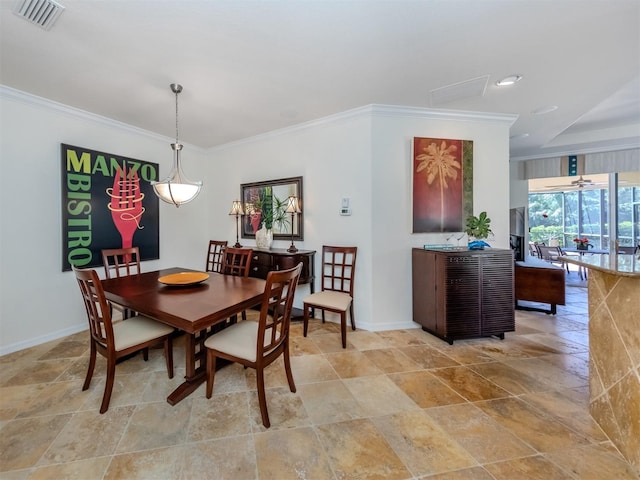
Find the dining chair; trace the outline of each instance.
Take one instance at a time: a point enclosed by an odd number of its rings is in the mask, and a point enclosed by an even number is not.
[[[226,275],[242,276],[247,277],[249,274],[251,261],[253,250],[249,248],[225,247],[223,250],[221,268],[220,272]]]
[[[256,370],[257,388],[260,410],[263,424],[266,428],[270,427],[266,398],[264,379],[264,369],[283,354],[285,370],[291,392],[297,392],[291,369],[289,349],[289,334],[294,295],[302,269],[302,261],[297,266],[290,269],[268,272],[258,321],[246,321],[234,324],[208,338],[204,344],[206,348],[206,398],[212,397],[217,358],[225,359]]]
[[[250,270],[253,249],[248,248],[224,247],[222,254],[222,262],[220,272],[225,275],[239,276],[248,277]],[[234,324],[237,320],[237,315],[233,315],[229,320],[229,324]],[[246,320],[246,311],[241,312],[242,320]]]
[[[226,241],[210,240],[209,245],[207,256],[206,265],[206,272],[215,272],[220,273],[222,265],[223,257],[222,253],[228,242]]]
[[[353,309],[354,281],[357,247],[350,247],[328,246],[324,245],[322,251],[321,266],[322,270],[321,281],[321,291],[307,296],[303,301],[304,319],[303,336],[307,336],[310,309],[320,309],[322,313],[322,322],[325,323],[325,311],[329,311],[340,315],[341,325],[342,347],[346,349],[346,314],[349,310],[352,330],[356,329]]]
[[[535,247],[537,248],[539,258],[553,264],[559,265],[567,270],[567,273],[569,273],[569,267],[567,263],[563,259],[564,253],[560,247],[556,246],[548,246],[539,244]]]
[[[617,250],[619,254],[630,254],[632,255],[640,252],[640,246],[619,246]]]
[[[149,347],[163,343],[167,370],[169,378],[173,378],[173,357],[172,338],[173,328],[142,315],[138,315],[124,321],[113,323],[111,315],[101,282],[95,270],[91,269],[80,270],[73,267],[82,296],[88,319],[91,339],[89,364],[85,380],[82,388],[83,392],[89,388],[96,362],[96,351],[106,358],[107,362],[106,382],[100,412],[105,413],[108,409],[114,383],[116,363],[122,358],[142,350],[144,361],[148,360],[148,353]]]
[[[141,273],[140,258],[139,247],[104,249],[101,251],[104,269],[106,278],[118,278],[131,275],[137,275]],[[109,302],[110,308],[110,312],[113,313],[113,308],[121,311],[123,320],[132,316],[136,313],[115,303]]]

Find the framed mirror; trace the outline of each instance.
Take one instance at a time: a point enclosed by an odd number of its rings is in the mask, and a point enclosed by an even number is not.
[[[303,240],[303,203],[302,176],[296,177],[241,184],[241,197],[245,214],[242,218],[242,238],[254,238],[257,231],[264,226],[272,231],[274,240]],[[295,196],[298,200],[300,212],[293,215],[293,226],[291,213],[286,213],[289,196]]]

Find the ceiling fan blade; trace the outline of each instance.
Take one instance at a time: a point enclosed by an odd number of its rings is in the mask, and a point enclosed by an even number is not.
[[[575,180],[570,183],[573,185],[579,185],[577,186],[584,185],[593,185],[594,183],[589,179],[584,179],[582,175],[581,175],[578,180]]]

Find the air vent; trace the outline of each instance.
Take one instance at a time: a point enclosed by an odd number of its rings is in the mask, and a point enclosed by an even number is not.
[[[489,74],[481,77],[476,78],[450,85],[435,89],[430,91],[430,96],[431,106],[437,106],[455,101],[461,99],[472,97],[480,97],[484,96],[489,76]]]
[[[18,0],[15,5],[13,12],[17,15],[32,23],[37,25],[46,30],[49,30],[63,11],[65,7],[52,0]]]

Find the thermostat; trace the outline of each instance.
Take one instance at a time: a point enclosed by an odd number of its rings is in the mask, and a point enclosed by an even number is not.
[[[350,200],[348,197],[343,197],[341,201],[340,215],[344,216],[348,216],[351,215]]]

